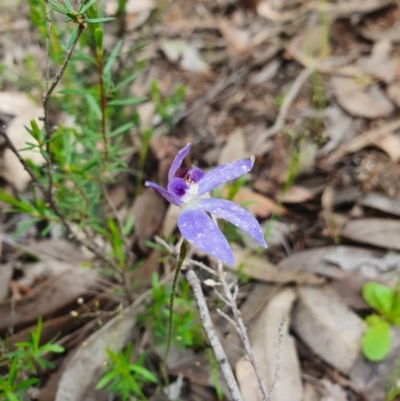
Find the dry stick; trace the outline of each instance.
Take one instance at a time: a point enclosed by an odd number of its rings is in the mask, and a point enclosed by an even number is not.
[[[234,317],[234,321],[221,311],[217,310],[218,313],[229,320],[234,326],[237,331],[246,351],[249,360],[252,366],[258,382],[258,384],[262,394],[263,401],[267,401],[270,400],[270,394],[267,390],[256,363],[251,347],[249,339],[247,333],[247,329],[241,317],[241,313],[236,304],[236,299],[238,292],[238,288],[236,284],[233,295],[225,279],[225,274],[223,270],[222,262],[218,262],[218,267],[219,279],[222,285],[223,290],[228,302],[227,303],[231,309]],[[273,389],[272,387],[270,393]]]
[[[221,343],[214,329],[206,301],[205,300],[200,281],[193,270],[189,269],[183,272],[193,292],[194,296],[199,312],[203,328],[207,336],[222,373],[224,376],[229,390],[233,400],[236,401],[244,401],[226,355]]]
[[[284,126],[286,118],[289,112],[289,110],[293,102],[296,98],[302,87],[307,80],[311,75],[312,71],[308,69],[304,69],[296,78],[291,87],[289,91],[285,97],[281,107],[277,118],[273,126],[264,131],[257,139],[253,147],[253,152],[257,154],[257,151],[259,151],[260,147],[266,139],[278,133]]]

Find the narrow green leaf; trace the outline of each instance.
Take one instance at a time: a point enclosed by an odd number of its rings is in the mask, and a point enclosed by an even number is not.
[[[153,373],[152,373],[148,370],[145,368],[141,366],[132,364],[132,365],[129,366],[130,371],[137,373],[145,379],[153,382],[157,382],[157,380]]]
[[[111,132],[109,135],[110,138],[114,137],[123,133],[127,131],[131,128],[135,126],[134,125],[133,123],[126,123]]]
[[[74,43],[76,39],[78,34],[79,26],[76,26],[71,33],[71,34],[68,40],[67,45],[66,44],[67,49],[70,49]]]
[[[9,392],[7,394],[7,400],[10,401],[20,401],[13,393]]]
[[[68,11],[68,9],[63,6],[56,1],[54,0],[48,0],[51,5],[52,5],[54,10],[62,14],[66,15]]]
[[[131,231],[134,225],[135,219],[134,215],[132,214],[130,215],[129,215],[127,219],[123,228],[123,233],[124,235],[128,235]]]
[[[16,390],[29,388],[30,387],[37,383],[40,380],[37,378],[29,378],[19,383],[14,386],[14,391]]]
[[[118,42],[112,51],[106,62],[104,66],[103,73],[105,76],[109,76],[113,65],[116,59],[119,57],[123,42],[122,41],[122,40]]]
[[[86,96],[85,96],[91,109],[96,115],[99,120],[101,119],[101,110],[99,105],[93,95],[89,93],[86,93]]]
[[[67,15],[69,18],[69,19],[73,21],[78,22],[78,16],[74,13],[72,13],[68,12]]]
[[[12,238],[17,238],[23,234],[27,229],[35,224],[40,220],[37,219],[31,219],[27,220],[22,220],[17,223],[17,228],[12,234]]]
[[[362,349],[364,354],[367,359],[373,362],[377,362],[383,360],[387,355],[389,353],[391,341],[390,332],[390,324],[378,318],[378,320],[375,319],[372,325],[369,326],[365,332],[362,339]]]
[[[25,212],[30,213],[34,211],[33,207],[29,204],[26,204],[20,201],[9,194],[3,190],[0,189],[0,200],[20,210]]]
[[[140,74],[140,72],[136,72],[122,81],[114,87],[114,91],[115,91],[127,85],[136,79]]]
[[[73,9],[72,5],[70,1],[71,0],[63,0],[65,7],[70,11],[74,10]]]
[[[112,371],[108,373],[97,383],[96,388],[97,390],[102,388],[117,375],[118,372],[114,371]]]
[[[78,11],[79,14],[83,14],[99,0],[91,0],[85,4],[82,2],[80,7]]]
[[[15,356],[12,361],[8,377],[8,383],[12,385],[13,385],[16,379],[17,374],[18,370],[18,358],[19,357]]]
[[[96,18],[84,19],[83,22],[91,24],[92,23],[102,23],[112,21],[116,19],[117,18],[111,17],[104,17],[102,18]]]
[[[146,97],[135,97],[131,98],[118,100],[109,101],[108,106],[119,106],[134,105],[148,100],[148,98]]]
[[[63,89],[58,92],[65,95],[77,94],[81,95],[85,95],[87,93],[87,89]]]
[[[55,353],[62,353],[65,351],[64,347],[61,346],[56,344],[47,344],[43,346],[42,349],[43,350]]]

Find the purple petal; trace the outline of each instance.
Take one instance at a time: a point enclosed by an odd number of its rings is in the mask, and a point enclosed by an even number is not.
[[[222,165],[212,170],[205,175],[199,184],[199,190],[198,194],[201,195],[211,190],[224,183],[232,180],[241,176],[251,170],[254,164],[254,155],[249,159],[241,160]]]
[[[185,195],[186,191],[188,190],[188,186],[183,178],[174,177],[169,181],[168,186],[168,192],[172,194],[173,194],[180,199],[181,197]]]
[[[203,211],[199,209],[185,209],[179,214],[178,221],[178,226],[184,238],[193,244],[197,248],[211,255],[225,263],[231,265],[234,263],[234,259],[232,251],[225,237],[209,216]]]
[[[174,177],[176,172],[181,165],[183,160],[190,150],[191,147],[191,143],[188,143],[184,148],[180,150],[171,165],[168,175],[168,180],[170,180]]]
[[[197,184],[204,176],[205,175],[204,172],[200,169],[196,167],[194,167],[188,171],[187,178],[188,180]]]
[[[235,203],[224,199],[209,198],[203,199],[196,200],[194,206],[203,210],[211,213],[228,221],[245,232],[257,241],[262,246],[266,248],[267,246],[260,226],[256,219],[246,210],[242,207]]]
[[[152,182],[146,180],[145,185],[146,187],[150,187],[152,188],[158,193],[170,202],[178,206],[181,206],[182,204],[181,200],[174,194],[170,192],[158,185]]]

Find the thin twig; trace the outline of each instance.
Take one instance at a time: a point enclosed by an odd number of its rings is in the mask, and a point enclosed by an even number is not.
[[[283,129],[290,108],[304,84],[313,72],[309,69],[304,69],[296,78],[293,83],[290,89],[286,95],[283,102],[281,107],[277,118],[273,126],[269,128],[259,135],[253,146],[253,151],[256,155],[264,141],[270,137],[276,134]]]
[[[48,194],[47,196],[50,203],[54,203],[53,194],[53,174],[51,154],[51,145],[50,141],[53,131],[54,130],[50,127],[48,103],[50,96],[60,81],[63,76],[73,52],[82,33],[86,26],[82,23],[79,26],[77,35],[75,39],[67,53],[66,57],[59,71],[54,78],[50,86],[47,80],[46,84],[46,89],[43,95],[42,101],[44,113],[43,121],[45,130],[46,163],[48,180]],[[48,32],[46,36],[48,36],[47,45],[50,46],[50,32]],[[48,64],[49,60],[50,49],[47,50],[48,56]],[[46,71],[46,81],[48,78],[48,71]],[[50,29],[50,24],[47,25]]]
[[[218,266],[217,270],[219,274],[219,279],[220,281],[229,305],[232,311],[234,318],[234,326],[237,331],[240,338],[244,346],[246,353],[255,373],[262,396],[263,401],[270,401],[270,396],[267,390],[256,363],[247,333],[247,329],[241,317],[241,313],[236,304],[235,299],[238,290],[235,287],[234,291],[235,297],[234,297],[230,288],[225,278],[225,274],[223,270],[223,266],[222,262],[218,262]],[[228,319],[228,321],[232,322],[232,319]]]
[[[283,333],[283,327],[287,319],[286,317],[282,317],[282,318],[279,325],[278,334],[278,343],[277,356],[277,360],[274,373],[274,377],[271,386],[270,390],[268,393],[269,397],[271,398],[275,387],[278,380],[278,377],[279,369],[281,361],[282,353]]]
[[[189,269],[183,272],[193,292],[194,296],[199,312],[202,325],[212,348],[222,373],[226,380],[227,385],[233,400],[236,401],[244,401],[226,355],[221,343],[214,329],[206,301],[205,300],[200,281],[192,269]]]

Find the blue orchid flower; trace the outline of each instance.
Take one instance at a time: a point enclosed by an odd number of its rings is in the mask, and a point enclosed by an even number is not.
[[[229,265],[234,263],[233,252],[227,240],[215,223],[207,213],[223,218],[242,230],[253,238],[263,247],[267,247],[262,231],[258,222],[248,211],[235,203],[227,200],[214,198],[201,198],[208,192],[224,183],[239,177],[251,170],[254,164],[254,156],[248,159],[225,164],[215,168],[206,174],[200,169],[196,167],[189,169],[181,167],[182,162],[190,150],[192,144],[188,143],[178,154],[171,165],[168,176],[168,184],[167,189],[147,180],[145,185],[152,188],[171,203],[182,208],[178,218],[178,227],[183,237],[197,248]]]

